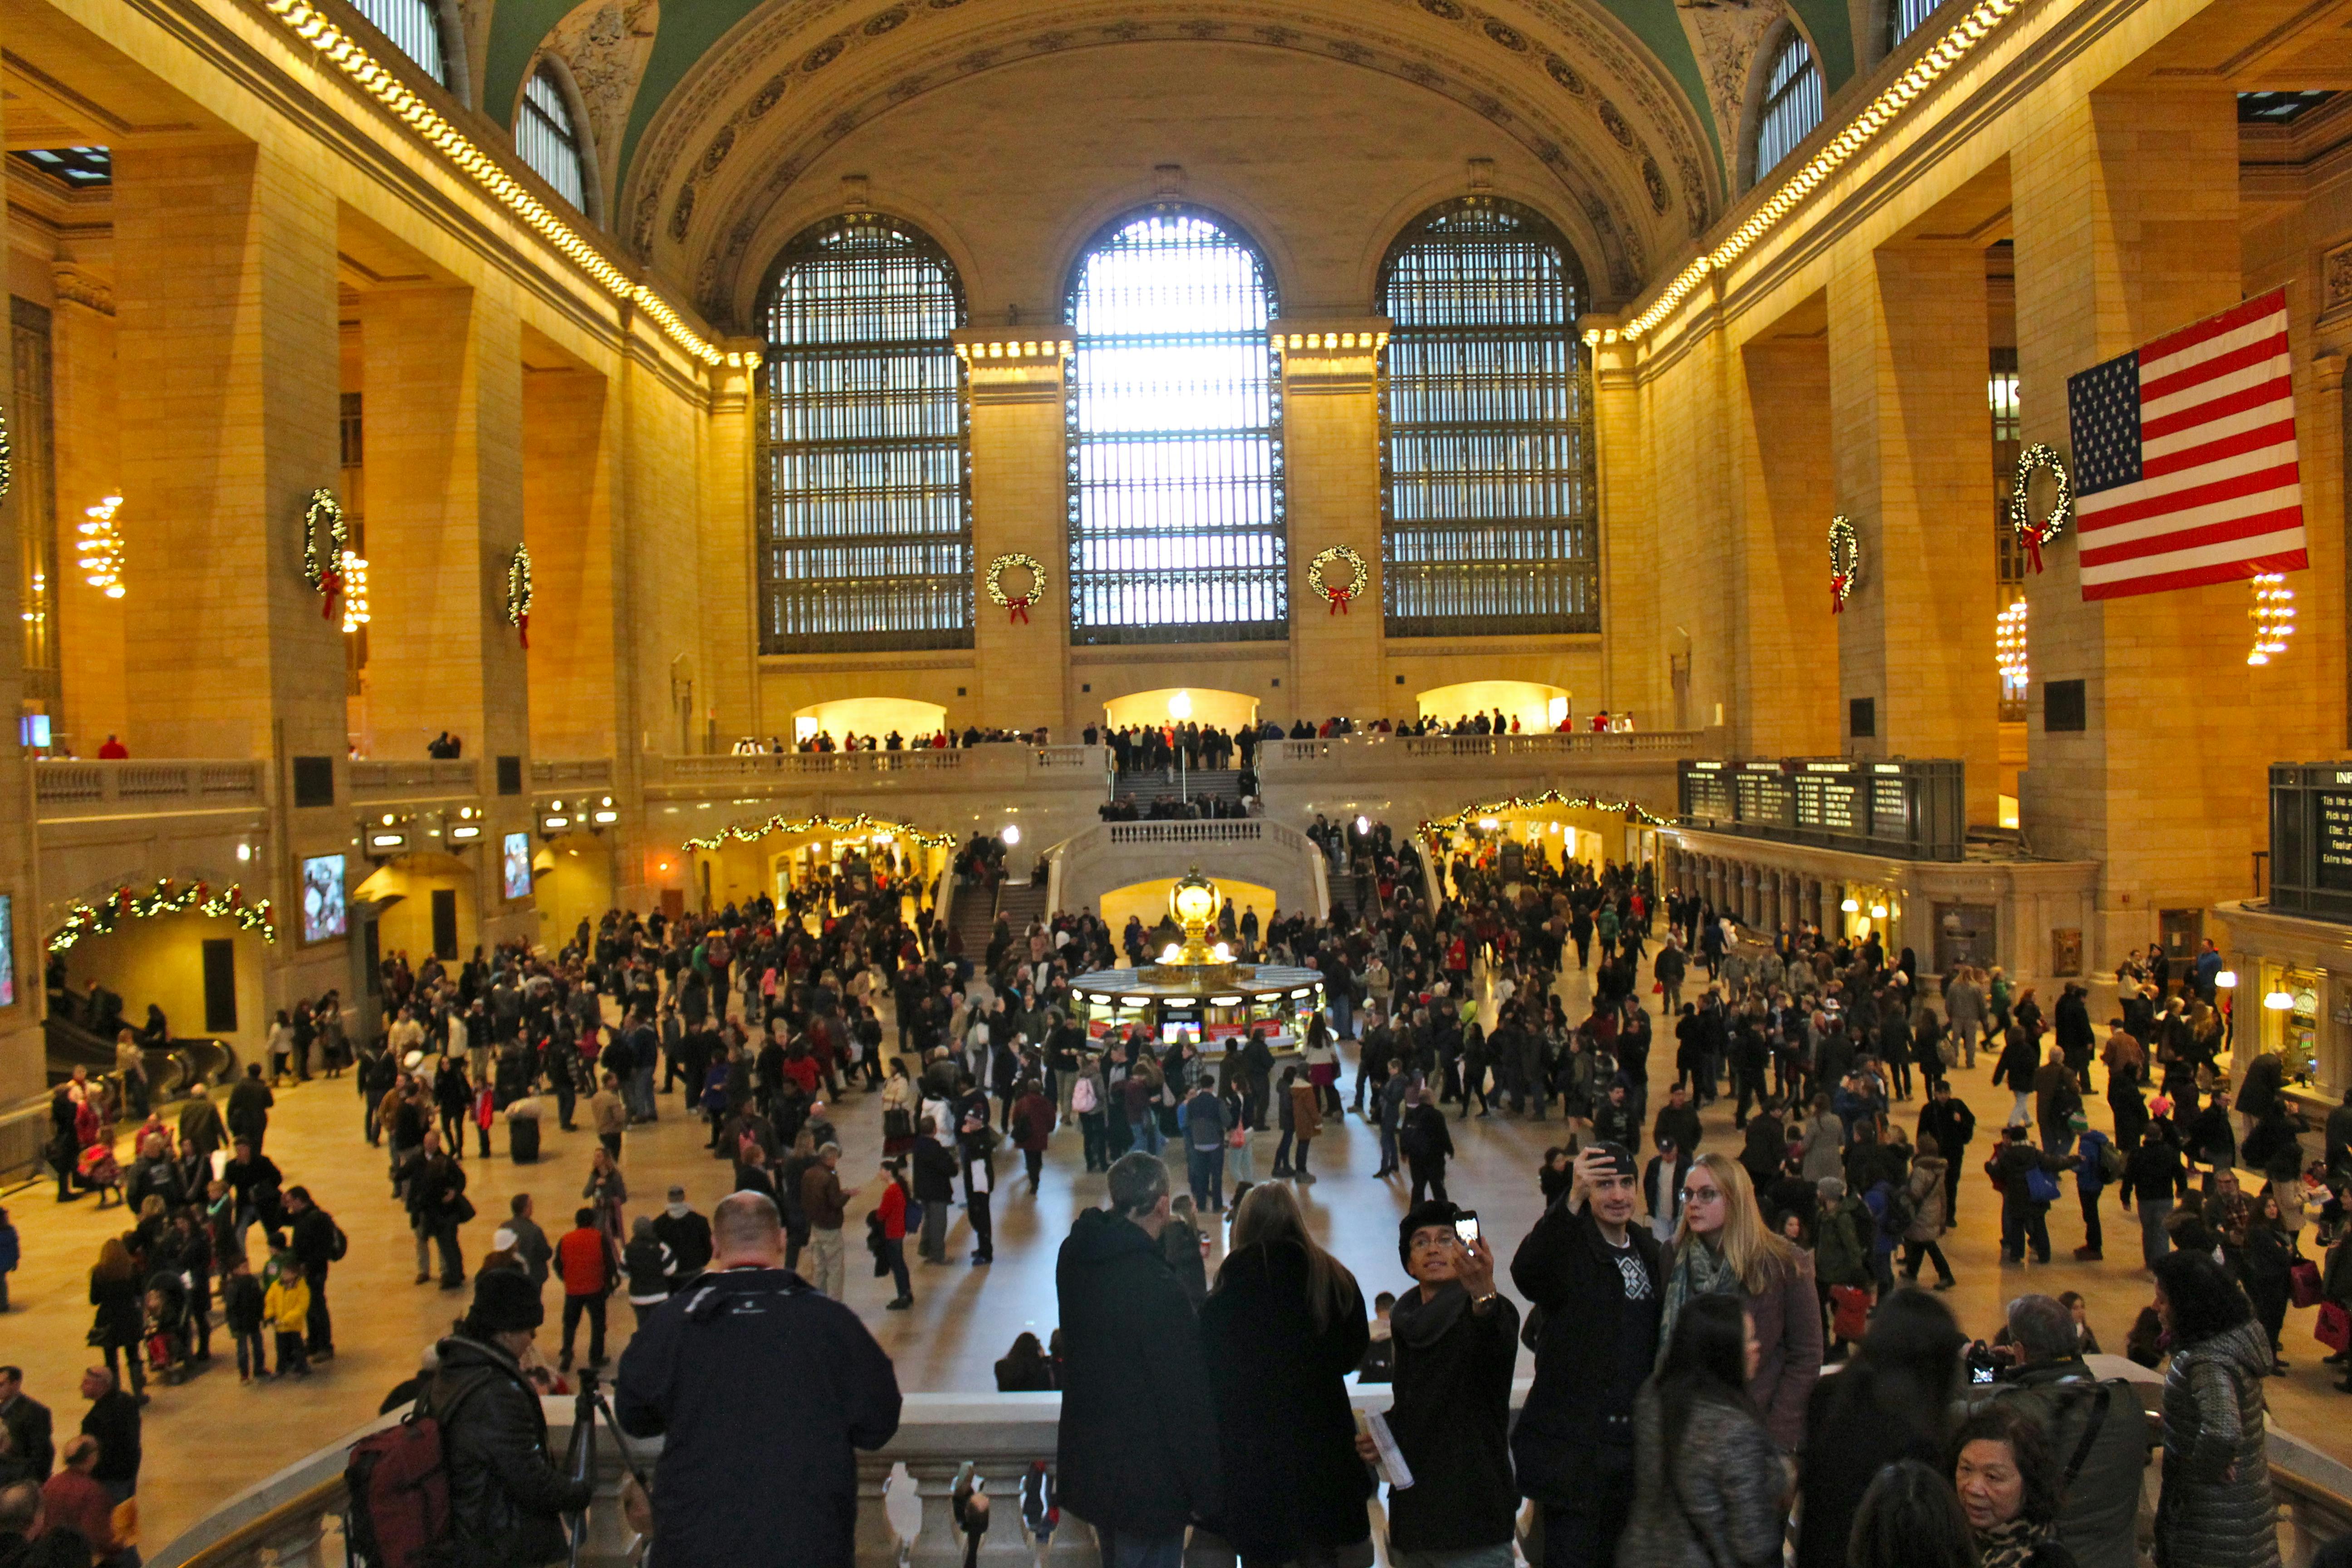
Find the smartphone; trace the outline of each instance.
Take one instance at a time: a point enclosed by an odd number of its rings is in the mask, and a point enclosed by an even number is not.
[[[1454,1228],[1458,1238],[1465,1247],[1474,1244],[1478,1240],[1480,1232],[1478,1215],[1473,1211],[1460,1211],[1454,1222]]]

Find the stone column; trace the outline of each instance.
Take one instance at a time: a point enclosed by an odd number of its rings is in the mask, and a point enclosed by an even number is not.
[[[1830,378],[1839,509],[1854,525],[1863,554],[1860,580],[1836,626],[1841,670],[1839,694],[1847,756],[1957,757],[1966,762],[1969,822],[1994,822],[1999,791],[1994,561],[1990,426],[1987,403],[1989,331],[1983,249],[1975,244],[1912,243],[1854,252],[1829,283]],[[1853,734],[1851,704],[1865,698],[1874,705],[1874,735]],[[1820,593],[1828,596],[1827,518],[1822,518]],[[2063,410],[2063,382],[2038,383]]]
[[[1378,359],[1391,323],[1381,317],[1345,321],[1270,322],[1269,334],[1281,359],[1289,552],[1290,685],[1298,713],[1348,713],[1360,710],[1367,689],[1380,693],[1373,707],[1385,710],[1389,683],[1383,672],[1383,617]],[[1368,577],[1340,615],[1307,584],[1311,563],[1323,550],[1349,546],[1364,561]],[[1327,578],[1335,586],[1347,581],[1347,566],[1327,566]]]
[[[1735,752],[1751,756],[1821,756],[1839,753],[1842,723],[1833,673],[1824,664],[1835,649],[1825,539],[1830,519],[1838,510],[1832,434],[1828,353],[1822,338],[1810,334],[1750,342],[1740,354],[1743,374],[1735,389],[1741,463],[1737,535],[1738,704],[1727,716]]]
[[[337,203],[331,190],[251,145],[132,145],[115,149],[113,188],[125,594],[126,738],[134,756],[242,756],[344,753],[344,660],[339,622],[328,619],[302,576],[302,516],[310,490],[338,479]]]
[[[29,756],[21,747],[0,750],[0,885],[16,890],[8,957],[20,994],[20,1004],[0,1010],[0,1096],[28,1097],[45,1086],[46,1047],[39,1023],[42,1008],[36,979],[41,973],[41,903]],[[0,703],[15,713],[23,711],[23,640],[17,634],[24,586],[18,569],[20,516],[27,510],[22,492],[14,490],[0,507],[0,561],[9,563],[0,574],[0,623],[9,633],[0,637]],[[16,408],[13,353],[0,356],[0,405],[13,414]],[[0,202],[5,202],[7,172],[0,169]],[[0,129],[5,129],[5,106],[0,103]],[[24,442],[28,434],[18,429],[14,438]]]
[[[1651,515],[1650,459],[1643,415],[1644,395],[1635,378],[1635,345],[1619,341],[1612,328],[1598,327],[1601,342],[1591,345],[1601,526],[1601,691],[1574,694],[1574,707],[1582,714],[1605,706],[1612,713],[1632,711],[1645,729],[1706,725],[1713,710],[1695,711],[1700,694],[1695,684],[1689,696],[1694,710],[1675,713],[1664,639],[1672,626],[1661,617],[1657,541]]]
[[[759,574],[756,555],[759,521],[754,517],[752,391],[764,343],[757,339],[730,339],[722,344],[735,362],[713,367],[703,487],[707,500],[698,533],[703,583],[702,637],[707,674],[705,710],[714,713],[719,748],[741,733],[765,736],[784,727],[781,719],[772,723],[762,715],[757,674]]]
[[[75,565],[77,530],[89,508],[124,486],[118,392],[116,297],[113,290],[62,258],[55,268],[55,303],[51,314],[51,387],[58,578],[50,592],[61,653],[62,726],[80,755],[94,756],[106,735],[129,730],[124,674],[126,600],[113,600],[88,588]]]
[[[1071,590],[1068,545],[1065,373],[1073,346],[1066,327],[1053,326],[1024,332],[1019,328],[966,329],[954,334],[958,352],[967,362],[971,419],[973,565],[975,584],[974,682],[969,707],[948,711],[951,725],[985,721],[1017,728],[1051,725],[1056,741],[1068,742],[1077,733],[1070,676]],[[991,601],[983,586],[992,563],[1002,554],[1028,553],[1044,567],[1049,581],[1024,623]],[[1014,574],[1005,590],[1030,587]]]
[[[2044,552],[2045,572],[2027,578],[2032,660],[2021,821],[2039,854],[2103,862],[2099,917],[2088,937],[2087,966],[2105,969],[2122,949],[2154,939],[2158,907],[2202,907],[2244,892],[2250,852],[2265,847],[2264,761],[2340,747],[2342,715],[2293,699],[2309,687],[2265,681],[2247,666],[2249,587],[2239,582],[2089,603],[2082,598],[2076,533],[2071,529]],[[2043,124],[2021,124],[2010,163],[2016,241],[2022,436],[2070,452],[2064,378],[2240,301],[2242,291],[2236,102],[2226,89],[2104,89],[2083,98],[2022,105]],[[2059,681],[2082,682],[2084,728],[2053,733],[2044,723],[2048,689]],[[2315,547],[2325,542],[2327,520],[2314,517]]]
[[[617,413],[607,377],[581,364],[534,366],[524,373],[522,395],[523,527],[533,562],[534,602],[528,664],[531,689],[530,751],[550,758],[603,756],[626,751],[616,711],[615,645],[620,634],[614,558],[615,510],[613,466]]]
[[[379,757],[415,757],[444,729],[460,740],[469,758],[523,754],[528,738],[527,657],[505,616],[509,562],[524,533],[522,378],[519,324],[507,300],[488,289],[425,287],[372,289],[360,300],[368,458],[365,475],[371,587],[370,711]]]

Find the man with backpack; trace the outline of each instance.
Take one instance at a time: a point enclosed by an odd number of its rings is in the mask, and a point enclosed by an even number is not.
[[[346,1255],[348,1240],[330,1214],[317,1206],[305,1186],[294,1185],[285,1191],[285,1205],[290,1220],[290,1251],[304,1271],[310,1288],[306,1328],[307,1356],[313,1361],[332,1359],[334,1353],[331,1320],[327,1302],[327,1283],[331,1265]]]
[[[352,1505],[347,1527],[354,1554],[369,1562],[444,1560],[457,1568],[520,1568],[560,1561],[569,1551],[562,1516],[586,1509],[594,1489],[593,1476],[572,1479],[561,1469],[551,1451],[540,1398],[519,1365],[543,1319],[543,1308],[527,1275],[513,1268],[480,1270],[469,1312],[437,1347],[437,1366],[409,1420],[361,1440],[347,1472]]]
[[[2134,1528],[2149,1447],[2140,1407],[2132,1385],[2122,1380],[2097,1380],[2082,1357],[2077,1329],[2069,1308],[2047,1295],[2025,1295],[2010,1301],[2006,1313],[2011,1351],[2020,1364],[2002,1370],[1992,1387],[1969,1390],[1969,1404],[1997,1403],[2025,1415],[2043,1433],[2051,1457],[2063,1468],[2055,1489],[2062,1499],[2055,1521],[2056,1537],[2082,1568],[2130,1568],[2135,1561]]]

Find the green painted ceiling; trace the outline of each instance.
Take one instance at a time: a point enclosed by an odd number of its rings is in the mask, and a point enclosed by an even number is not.
[[[624,181],[639,141],[665,99],[724,35],[761,4],[761,0],[672,0],[663,7],[653,51],[631,110],[622,151],[620,176]],[[520,84],[541,43],[580,0],[496,0],[486,65],[486,110],[509,126]],[[1724,157],[1723,128],[1715,125],[1696,61],[1673,0],[1596,0],[1640,40],[1683,90],[1699,121],[1709,132],[1719,162]],[[1859,0],[1789,0],[1815,43],[1827,95],[1834,94],[1853,74],[1854,63],[1849,6]]]

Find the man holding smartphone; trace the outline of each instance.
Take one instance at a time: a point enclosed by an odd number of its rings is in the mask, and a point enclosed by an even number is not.
[[[1395,1398],[1384,1419],[1412,1483],[1389,1491],[1389,1561],[1397,1568],[1510,1568],[1517,1496],[1509,1467],[1509,1395],[1517,1347],[1518,1311],[1495,1287],[1492,1250],[1477,1235],[1476,1216],[1440,1199],[1415,1205],[1400,1225],[1400,1258],[1415,1283],[1394,1305],[1391,1316]],[[1369,1463],[1379,1458],[1372,1436],[1360,1434],[1357,1447]]]
[[[1536,1375],[1512,1441],[1519,1490],[1543,1506],[1544,1568],[1612,1568],[1633,1495],[1633,1402],[1656,1359],[1662,1308],[1662,1249],[1654,1236],[1634,1223],[1639,1206],[1638,1174],[1633,1154],[1621,1143],[1590,1144],[1575,1157],[1570,1190],[1538,1223],[1513,1258],[1512,1281],[1541,1316],[1535,1331]]]

